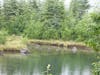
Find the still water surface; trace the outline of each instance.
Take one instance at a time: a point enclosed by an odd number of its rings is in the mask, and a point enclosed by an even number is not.
[[[54,75],[91,75],[91,64],[94,60],[95,61],[94,55],[93,54],[77,53],[78,54],[66,53],[68,54],[60,55],[62,54],[52,55],[39,55],[35,56],[31,55],[25,56],[21,56],[17,57],[11,56],[7,55],[9,56],[1,56],[0,59],[0,75],[46,75],[42,73],[46,70],[46,68],[47,64],[51,64],[52,65],[51,68],[52,69],[51,73]]]

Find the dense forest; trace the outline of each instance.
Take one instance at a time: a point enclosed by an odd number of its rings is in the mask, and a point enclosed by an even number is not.
[[[4,43],[5,37],[7,35],[13,35],[27,37],[31,39],[45,39],[50,40],[48,39],[61,40],[71,41],[69,40],[75,41],[84,42],[88,45],[92,47],[96,50],[98,51],[100,48],[100,10],[98,7],[98,11],[87,12],[91,6],[88,1],[89,0],[71,0],[69,9],[66,9],[65,5],[63,0],[45,0],[42,2],[39,0],[27,0],[29,1],[23,0],[3,0],[3,5],[1,2],[0,5],[0,43]]]

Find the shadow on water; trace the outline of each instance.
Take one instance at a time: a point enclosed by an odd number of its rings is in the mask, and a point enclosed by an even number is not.
[[[0,57],[0,75],[44,75],[43,73],[46,69],[47,64],[51,64],[51,69],[52,69],[51,73],[54,75],[91,75],[91,64],[94,60],[95,61],[94,55],[96,54],[89,54],[79,53],[75,54],[71,53],[66,53],[68,54],[60,55],[61,54],[55,55],[43,55],[35,56],[31,55],[23,57],[12,57],[6,56]]]

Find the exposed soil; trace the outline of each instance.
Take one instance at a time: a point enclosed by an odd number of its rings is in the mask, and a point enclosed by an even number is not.
[[[62,43],[53,43],[43,42],[39,42],[41,41],[37,42],[36,41],[34,42],[35,41],[31,42],[27,45],[37,44],[38,45],[45,45],[49,46],[62,47],[67,47],[68,49],[72,49],[74,47],[78,48],[76,49],[85,50],[93,50],[91,48],[86,46],[87,45],[77,44],[68,44],[66,45]]]
[[[6,49],[2,51],[4,52],[2,53],[20,53],[20,50],[16,50],[10,49]]]
[[[58,47],[62,48],[65,47],[69,49],[73,49],[75,46],[77,49],[78,50],[82,50],[86,51],[93,50],[85,45],[74,43],[76,44],[71,43],[73,44],[69,43],[71,44],[65,44],[61,42],[60,43],[54,42],[50,42],[46,41],[48,42],[42,41],[32,41],[28,43],[27,46],[28,47],[33,46],[34,48],[34,44],[42,46],[51,46]],[[11,49],[5,49],[1,51],[0,50],[0,55],[2,55],[4,53],[13,53],[13,54],[17,53],[21,53],[20,49],[21,50],[20,48],[19,50],[17,49],[9,48]]]

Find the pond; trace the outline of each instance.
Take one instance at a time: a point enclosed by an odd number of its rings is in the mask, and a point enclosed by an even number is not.
[[[94,56],[95,56],[95,54],[81,53],[77,53],[75,54],[71,53],[67,53],[65,54],[47,55],[39,55],[35,56],[31,54],[32,55],[26,55],[28,56],[22,55],[17,55],[19,56],[13,55],[1,56],[0,59],[0,75],[46,75],[42,73],[44,73],[45,70],[46,72],[46,67],[49,63],[51,66],[51,73],[54,75],[91,75],[91,63],[96,60]]]

